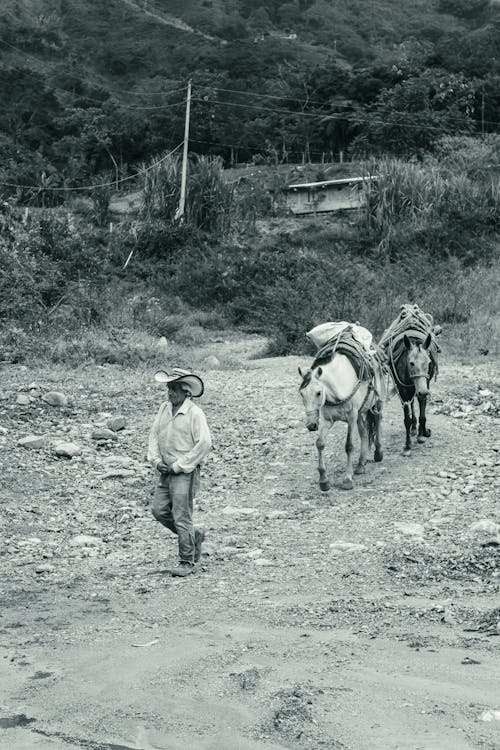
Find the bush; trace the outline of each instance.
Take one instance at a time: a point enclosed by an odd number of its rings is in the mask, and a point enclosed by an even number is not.
[[[218,237],[229,231],[231,224],[233,201],[233,187],[224,180],[222,160],[218,157],[193,156],[189,163],[183,222],[192,229],[201,230]],[[180,199],[181,163],[178,155],[172,155],[156,167],[145,172],[141,213],[141,218],[148,222],[160,220],[166,224],[174,224],[178,218],[178,210]]]
[[[500,187],[497,180],[474,180],[461,172],[450,171],[450,160],[442,165],[433,160],[423,164],[409,163],[398,160],[384,160],[367,166],[367,172],[379,176],[366,193],[368,202],[366,216],[369,232],[381,251],[394,260],[398,257],[402,248],[410,249],[437,257],[455,256],[465,263],[475,263],[484,257],[488,236],[500,230]]]

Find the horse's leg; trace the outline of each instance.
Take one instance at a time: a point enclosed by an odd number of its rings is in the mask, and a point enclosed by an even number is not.
[[[414,435],[413,436],[417,434],[417,421],[415,413],[414,402],[413,400],[411,403],[411,435]]]
[[[404,410],[404,422],[406,433],[406,441],[404,450],[402,455],[409,456],[411,452],[411,440],[410,433],[412,421],[410,406],[411,405],[405,402],[403,406]],[[413,401],[412,406],[413,408]]]
[[[374,420],[374,437],[375,441],[374,462],[380,462],[383,460],[382,437],[383,404],[384,403],[378,400],[374,413],[370,413],[370,418]]]
[[[360,437],[360,451],[359,460],[354,472],[355,475],[364,474],[366,470],[365,468],[367,460],[369,436],[368,418],[368,413],[359,411],[357,419],[357,424]],[[347,451],[347,442],[346,444],[346,453]],[[348,437],[349,435],[349,429],[348,431]]]
[[[318,453],[318,467],[320,486],[320,490],[327,492],[330,488],[330,484],[326,478],[326,467],[323,454],[324,452],[326,435],[330,426],[330,425],[321,420],[318,437],[316,441],[316,445]]]
[[[347,490],[353,488],[353,462],[352,458],[354,445],[353,444],[353,432],[356,424],[358,413],[356,409],[352,408],[348,418],[347,426],[347,433],[345,447],[347,458],[346,474],[344,480],[342,481],[341,488]]]
[[[426,408],[427,394],[422,396],[418,396],[419,406],[419,424],[417,442],[420,443],[424,443],[426,438],[430,437],[432,431],[426,427]]]

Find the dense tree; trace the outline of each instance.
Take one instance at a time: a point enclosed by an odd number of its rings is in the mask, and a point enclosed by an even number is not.
[[[447,13],[462,18],[474,21],[480,23],[484,21],[489,14],[491,6],[491,0],[438,0],[437,7],[441,13]]]
[[[419,76],[407,79],[390,89],[382,91],[375,103],[362,114],[357,115],[361,135],[357,139],[354,148],[366,152],[375,151],[379,153],[386,152],[399,155],[409,155],[432,149],[434,142],[443,135],[468,134],[474,131],[474,112],[476,97],[474,82],[466,80],[463,76],[440,71],[426,70]]]
[[[42,178],[76,185],[107,172],[124,177],[139,164],[178,145],[183,140],[186,81],[193,78],[191,149],[199,153],[222,155],[227,164],[260,155],[281,162],[352,147],[370,153],[386,149],[413,154],[431,148],[439,135],[495,130],[500,119],[500,33],[494,4],[479,0],[372,0],[237,0],[226,7],[211,0],[170,0],[166,20],[176,15],[194,27],[197,34],[162,23],[118,0],[98,4],[97,0],[60,0],[54,7],[50,23],[39,23],[27,13],[5,12],[0,20],[3,62],[0,66],[0,147],[2,175],[13,182],[39,185]],[[286,30],[297,32],[297,38],[282,38]],[[164,3],[156,3],[155,10],[161,15]]]

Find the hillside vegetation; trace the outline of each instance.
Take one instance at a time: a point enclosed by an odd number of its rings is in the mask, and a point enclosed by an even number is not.
[[[226,165],[258,158],[279,162],[337,160],[339,152],[366,156],[374,153],[413,154],[432,149],[437,137],[498,131],[499,116],[500,51],[497,6],[485,0],[436,0],[381,0],[377,2],[252,0],[171,2],[159,0],[55,0],[5,0],[0,11],[0,93],[3,103],[0,119],[0,176],[4,193],[17,194],[13,185],[35,186],[32,190],[21,189],[23,202],[61,202],[61,193],[47,191],[47,187],[82,186],[110,176],[118,178],[134,173],[140,163],[177,146],[182,140],[187,79],[192,78],[191,151],[222,156]]]
[[[403,301],[416,301],[452,328],[461,351],[494,352],[499,216],[500,30],[496,5],[485,0],[421,2],[294,2],[111,0],[105,4],[89,0],[7,0],[0,14],[0,90],[4,105],[0,114],[0,279],[1,359],[16,362],[39,356],[76,362],[87,358],[128,363],[157,357],[157,339],[197,342],[211,330],[235,326],[267,335],[275,352],[303,351],[305,330],[326,318],[353,318],[379,333]],[[346,218],[307,220],[292,233],[285,209],[283,187],[299,176],[320,180],[354,171],[380,175],[365,210]],[[176,221],[180,184],[180,162],[187,80],[192,79],[189,180],[184,223]],[[111,211],[120,201],[131,209],[119,217]]]
[[[102,220],[109,206],[109,195],[94,196],[93,207],[73,203],[71,212],[62,209],[26,214],[10,202],[3,205],[0,253],[0,317],[3,321],[2,360],[26,361],[38,358],[76,363],[86,360],[134,364],[164,356],[159,340],[196,344],[233,326],[269,337],[271,353],[307,352],[304,334],[313,325],[328,319],[356,319],[379,335],[404,302],[415,301],[448,327],[452,344],[465,354],[495,354],[498,338],[498,238],[500,219],[498,179],[493,180],[483,167],[499,152],[500,139],[492,137],[477,144],[472,138],[441,141],[439,158],[429,156],[420,164],[391,159],[368,162],[358,168],[381,175],[370,191],[366,208],[343,216],[289,220],[278,187],[273,194],[262,191],[262,177],[227,181],[220,162],[201,157],[191,162],[185,221],[180,224],[174,220],[179,198],[180,160],[174,156],[145,176],[139,210],[110,229]],[[274,173],[275,186],[287,174]]]

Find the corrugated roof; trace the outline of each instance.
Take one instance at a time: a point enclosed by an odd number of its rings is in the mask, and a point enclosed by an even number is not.
[[[350,184],[363,182],[367,182],[378,178],[375,176],[370,176],[368,177],[354,177],[331,180],[316,182],[294,184],[287,186],[287,190],[305,188],[309,189],[312,188],[322,188],[335,185]]]

